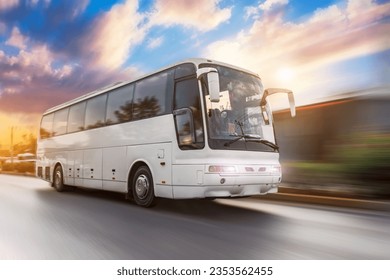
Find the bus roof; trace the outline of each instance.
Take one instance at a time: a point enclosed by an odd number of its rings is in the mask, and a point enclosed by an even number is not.
[[[51,113],[76,103],[89,99],[89,98],[106,92],[111,90],[134,82],[142,79],[149,76],[177,66],[186,63],[192,63],[198,67],[201,64],[207,64],[209,63],[224,66],[235,69],[240,71],[245,72],[258,77],[258,74],[255,73],[246,69],[241,68],[230,64],[218,61],[202,58],[191,58],[189,59],[183,60],[165,67],[130,80],[121,82],[116,82],[90,92],[76,98],[70,100],[58,105],[48,109],[43,114],[43,115]]]

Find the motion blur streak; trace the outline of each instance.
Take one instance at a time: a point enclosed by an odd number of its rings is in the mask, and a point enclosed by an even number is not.
[[[283,171],[283,182],[305,191],[315,188],[330,193],[352,197],[367,197],[379,199],[390,199],[390,124],[389,120],[390,102],[390,87],[384,87],[347,93],[341,95],[334,99],[315,104],[299,107],[297,111],[297,117],[293,119],[289,118],[288,112],[280,112],[275,114],[275,130],[280,152]]]
[[[87,191],[79,190],[67,193],[58,193],[45,182],[35,178],[4,175],[0,175],[0,259],[365,259],[390,259],[390,216],[388,212],[356,210],[294,203],[268,202],[258,199],[218,199],[214,201],[200,200],[184,200],[180,201],[162,200],[154,209],[143,209],[125,200],[122,195],[98,191]]]
[[[327,252],[329,248],[338,243],[338,249],[352,250],[355,255],[375,255],[385,257],[389,255],[390,245],[390,238],[386,237],[386,232],[390,232],[390,223],[377,224],[382,218],[375,217],[374,213],[368,213],[360,212],[358,216],[356,212],[344,212],[340,209],[333,208],[312,209],[305,207],[293,207],[290,205],[282,205],[263,203],[253,200],[220,200],[219,203],[226,205],[248,209],[280,216],[290,220],[296,220],[288,229],[288,238],[290,242],[297,242],[303,245],[311,244],[319,252]],[[366,232],[366,235],[356,234],[359,232]],[[336,216],[332,210],[339,211]]]

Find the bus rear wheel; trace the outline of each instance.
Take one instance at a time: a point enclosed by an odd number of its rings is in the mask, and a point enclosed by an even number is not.
[[[155,206],[157,200],[154,194],[154,185],[152,175],[149,168],[145,166],[140,166],[137,170],[134,175],[132,185],[132,190],[133,198],[137,205],[145,207],[150,207]]]
[[[53,182],[52,186],[59,192],[63,192],[69,190],[69,188],[64,184],[62,167],[59,165],[57,165],[54,170]]]

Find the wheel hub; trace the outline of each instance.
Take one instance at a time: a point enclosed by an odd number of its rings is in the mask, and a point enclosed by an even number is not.
[[[57,186],[59,186],[62,178],[61,177],[61,172],[59,171],[57,171],[55,175],[55,179],[54,179],[56,187]]]
[[[145,175],[141,175],[137,178],[136,183],[136,193],[139,198],[141,198],[141,199],[146,197],[148,193],[149,189],[149,182],[146,176]]]

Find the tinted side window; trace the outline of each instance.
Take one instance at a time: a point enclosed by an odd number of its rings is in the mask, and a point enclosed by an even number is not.
[[[189,79],[177,82],[175,86],[175,91],[174,108],[177,109],[187,108],[191,109],[194,122],[195,134],[197,143],[200,144],[204,142],[204,132],[202,118],[200,99],[199,92],[198,83],[197,79]]]
[[[195,109],[200,111],[200,98],[199,94],[198,83],[196,79],[190,79],[182,81],[176,83],[175,90],[175,109],[186,108]]]
[[[179,79],[184,77],[192,75],[196,75],[196,70],[194,65],[190,63],[188,63],[180,65],[175,68],[175,79]]]
[[[105,122],[105,117],[106,99],[107,95],[105,93],[104,95],[100,95],[88,100],[87,103],[86,111],[85,116],[85,129],[89,129],[96,128],[104,126]]]
[[[112,124],[130,121],[132,120],[132,107],[133,93],[134,85],[129,85],[116,89],[109,93],[108,98],[107,105],[106,124]]]
[[[133,111],[133,119],[142,119],[152,117],[166,113],[166,94],[168,82],[169,72],[163,72],[150,77],[144,79],[136,83],[134,96]]]
[[[53,132],[53,120],[54,114],[51,114],[43,116],[41,123],[40,131],[40,135],[41,139],[43,139],[51,137]]]
[[[67,132],[69,133],[83,130],[84,128],[84,121],[85,107],[86,103],[82,102],[74,105],[70,107],[69,111],[68,126]]]
[[[53,135],[54,136],[65,134],[67,131],[67,124],[68,114],[69,108],[65,108],[55,112],[54,114]]]

